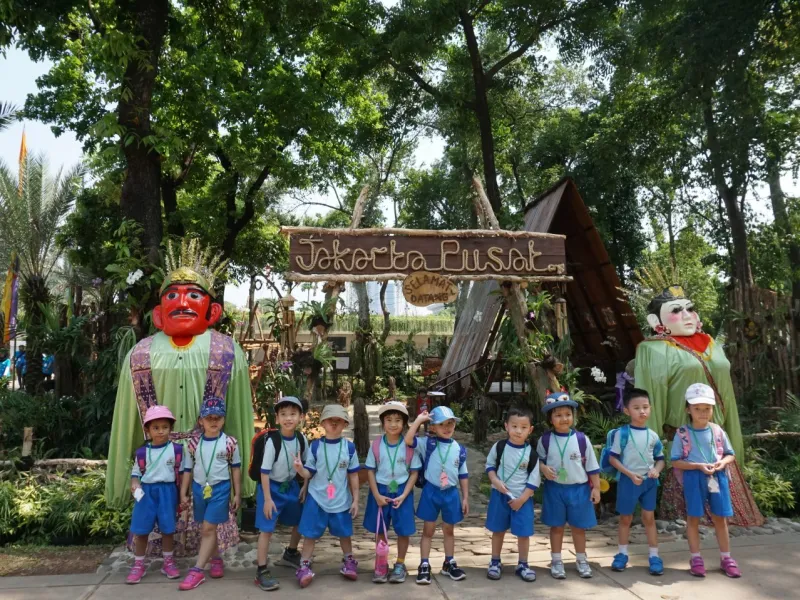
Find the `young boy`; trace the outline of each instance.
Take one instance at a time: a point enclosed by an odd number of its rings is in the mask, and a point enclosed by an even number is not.
[[[596,526],[597,522],[593,505],[600,502],[599,466],[591,442],[583,433],[572,429],[575,417],[574,412],[578,405],[565,391],[547,395],[542,411],[548,417],[553,429],[542,436],[537,445],[540,472],[546,478],[542,510],[542,522],[550,528],[551,556],[551,576],[557,579],[566,579],[566,574],[561,554],[565,525],[570,524],[576,555],[576,567],[581,578],[592,578],[592,571],[587,559],[585,530]]]
[[[179,590],[192,590],[205,582],[204,568],[211,559],[209,575],[213,578],[221,578],[224,574],[223,561],[217,549],[217,526],[228,521],[230,509],[237,512],[241,502],[241,460],[236,439],[222,432],[225,422],[226,408],[223,400],[213,397],[204,401],[201,407],[199,423],[204,433],[195,446],[190,440],[183,457],[183,476],[181,490],[181,503],[188,508],[190,483],[192,488],[192,501],[194,520],[201,524],[201,541],[196,563],[179,586]],[[235,495],[231,502],[231,486]]]
[[[623,571],[628,563],[628,544],[631,524],[637,503],[641,505],[641,517],[644,524],[649,546],[649,572],[653,575],[663,575],[663,563],[658,554],[658,538],[654,513],[656,505],[659,476],[665,465],[663,446],[657,434],[645,426],[651,411],[649,396],[645,390],[634,388],[623,397],[624,413],[630,417],[632,423],[619,428],[614,436],[610,452],[609,462],[619,473],[617,492],[616,512],[620,515],[618,537],[619,549],[613,560],[611,567],[613,571]]]
[[[462,521],[464,514],[469,513],[468,486],[468,474],[466,460],[466,449],[452,439],[458,420],[449,407],[438,406],[430,413],[422,412],[411,425],[405,437],[406,444],[419,450],[423,463],[424,485],[417,508],[417,517],[425,521],[420,544],[421,560],[416,580],[416,584],[427,585],[431,583],[429,556],[438,517],[442,514],[445,558],[441,573],[456,581],[463,580],[467,575],[457,564],[454,557],[454,525]],[[434,437],[415,437],[420,425],[430,421],[430,430]],[[461,489],[460,499],[456,481]]]
[[[305,462],[308,452],[308,443],[301,433],[295,433],[304,415],[303,404],[297,397],[285,396],[278,401],[274,408],[279,431],[270,433],[264,441],[264,450],[261,468],[261,480],[257,485],[256,526],[259,530],[258,547],[258,563],[255,582],[264,592],[276,590],[281,586],[268,570],[268,554],[272,534],[278,521],[292,527],[289,545],[284,551],[282,562],[299,568],[300,562],[298,526],[302,515],[301,504],[305,498],[308,482],[304,479],[302,486],[296,481],[296,473],[293,467],[294,458],[299,454]],[[272,436],[276,436],[281,443],[276,453],[276,443]]]
[[[518,564],[514,572],[524,581],[533,582],[536,578],[536,572],[527,565],[530,539],[534,532],[534,508],[533,493],[539,485],[539,472],[537,468],[537,457],[533,449],[527,442],[532,430],[533,414],[525,407],[510,407],[504,423],[509,439],[495,443],[486,459],[486,471],[494,489],[492,490],[486,520],[486,528],[492,532],[492,557],[487,573],[489,579],[500,580],[502,572],[500,556],[505,535],[508,530],[518,538]]]
[[[354,444],[342,438],[343,429],[351,422],[347,410],[339,405],[326,405],[321,416],[321,425],[325,431],[324,437],[311,443],[305,466],[300,456],[295,456],[293,465],[296,472],[308,481],[308,491],[299,526],[299,532],[304,538],[300,567],[295,574],[302,589],[312,582],[314,576],[310,563],[316,543],[328,528],[332,535],[339,538],[343,556],[341,573],[346,579],[357,580],[357,563],[352,552],[353,519],[358,515],[359,489],[358,473],[360,466]]]

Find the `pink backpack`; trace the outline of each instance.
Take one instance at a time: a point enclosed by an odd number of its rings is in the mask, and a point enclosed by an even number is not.
[[[712,430],[716,453],[716,459],[719,460],[724,454],[724,449],[723,428],[714,423],[709,423]],[[688,457],[692,448],[691,439],[687,426],[682,426],[677,429],[676,435],[681,439],[682,445],[682,455],[680,460],[686,460]],[[683,470],[675,468],[673,468],[673,472],[677,481],[682,485],[683,483]]]
[[[374,456],[377,470],[380,462],[380,445],[383,438],[382,436],[373,440],[371,447],[372,447],[372,452]],[[406,445],[406,469],[410,471],[413,458],[414,454],[414,449]],[[401,443],[405,443],[401,439]]]

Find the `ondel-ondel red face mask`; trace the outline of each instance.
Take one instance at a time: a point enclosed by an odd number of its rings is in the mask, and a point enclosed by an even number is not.
[[[153,321],[156,327],[171,337],[184,338],[196,336],[202,334],[221,317],[222,307],[219,303],[213,302],[211,296],[200,287],[194,284],[173,284],[166,288],[161,296],[160,305],[154,308],[153,315]]]

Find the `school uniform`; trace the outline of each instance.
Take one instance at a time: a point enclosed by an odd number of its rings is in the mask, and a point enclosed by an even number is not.
[[[261,482],[256,483],[256,517],[255,524],[258,530],[265,533],[273,533],[277,522],[292,527],[299,525],[302,513],[302,507],[299,497],[301,487],[296,478],[296,472],[293,466],[294,457],[300,452],[300,443],[298,436],[304,435],[300,433],[290,437],[281,436],[281,449],[276,457],[275,446],[271,440],[266,439],[260,472],[269,476],[270,496],[276,508],[270,520],[264,514],[265,495]],[[308,454],[308,442],[304,439],[304,452],[300,459],[306,461]]]
[[[550,527],[562,527],[568,524],[572,527],[586,529],[597,525],[596,515],[591,500],[591,489],[589,483],[589,475],[600,473],[598,461],[590,440],[586,438],[585,465],[581,455],[579,442],[575,430],[566,435],[552,431],[548,450],[546,454],[540,437],[537,447],[537,454],[541,462],[557,471],[564,467],[567,479],[563,482],[544,480],[544,495],[542,507],[542,522]]]
[[[219,524],[227,522],[229,517],[229,507],[231,488],[230,469],[242,466],[238,445],[235,443],[230,463],[228,459],[228,436],[221,432],[218,438],[208,438],[204,435],[199,439],[194,459],[188,449],[183,453],[183,471],[192,473],[192,488],[193,512],[195,521]],[[207,483],[211,486],[212,493],[210,498],[204,498],[204,489]]]
[[[444,523],[456,524],[464,520],[458,482],[469,477],[466,462],[467,450],[453,439],[418,437],[414,439],[414,446],[420,454],[424,467],[423,477],[425,481],[417,508],[416,516],[427,522],[436,522],[440,514]],[[445,482],[443,474],[447,477]]]
[[[353,443],[343,438],[331,440],[324,437],[311,443],[304,467],[313,474],[308,484],[308,493],[303,509],[298,531],[304,537],[311,539],[320,539],[327,528],[334,537],[351,537],[353,532],[352,518],[349,511],[353,501],[349,485],[348,474],[359,472],[360,466]],[[333,496],[329,499],[328,494],[329,483],[333,485]]]
[[[497,442],[491,449],[487,457],[485,470],[487,474],[494,471],[514,498],[519,498],[527,488],[535,491],[540,485],[540,475],[536,452],[529,444],[518,446],[507,440],[501,458],[501,463],[497,465]],[[510,498],[492,487],[485,525],[488,530],[496,533],[509,531],[517,537],[530,537],[534,532],[534,501],[532,496],[516,511],[509,506]],[[530,462],[534,462],[534,468],[528,473]]]
[[[711,514],[721,517],[732,517],[734,513],[731,501],[729,480],[726,469],[717,472],[712,475],[706,475],[702,470],[683,470],[683,488],[687,511],[687,515],[693,517],[703,517],[705,513],[705,507],[708,503]],[[729,455],[734,455],[734,451],[726,433],[722,429],[722,455],[719,454],[711,426],[699,430],[687,425],[691,446],[688,457],[684,460],[695,463],[713,463]],[[683,460],[683,439],[677,434],[674,438],[671,454],[671,461]],[[710,479],[715,477],[719,486],[719,492],[711,492],[708,487]]]
[[[144,496],[134,503],[130,530],[135,535],[149,535],[157,522],[161,534],[173,534],[176,529],[176,517],[178,502],[178,490],[175,478],[175,453],[173,444],[168,442],[157,446],[145,444],[145,473],[142,474],[138,461],[134,460],[131,477],[139,479]]]
[[[394,499],[403,494],[411,472],[421,470],[422,464],[418,451],[413,452],[410,465],[406,464],[407,458],[406,444],[401,438],[397,444],[392,445],[387,442],[386,437],[382,436],[379,448],[379,459],[377,463],[372,446],[366,458],[365,468],[374,471],[379,494]],[[398,536],[412,536],[416,530],[414,511],[414,495],[412,491],[398,507],[391,505],[382,507],[383,519],[387,530],[391,525]],[[379,507],[373,495],[369,492],[364,519],[364,527],[369,532],[376,533]],[[389,491],[393,480],[397,485],[396,492]]]
[[[620,515],[632,515],[638,503],[644,511],[654,511],[656,507],[658,482],[658,478],[649,478],[648,474],[654,467],[656,462],[664,459],[663,445],[658,436],[655,432],[645,427],[641,428],[629,425],[628,439],[625,448],[621,450],[621,429],[618,429],[613,439],[610,451],[610,455],[618,459],[627,469],[644,478],[640,485],[636,485],[631,478],[620,472],[617,487],[616,512]]]

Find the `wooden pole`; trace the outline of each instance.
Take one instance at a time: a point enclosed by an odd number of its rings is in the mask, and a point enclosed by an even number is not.
[[[23,431],[23,439],[21,455],[22,458],[30,457],[32,453],[33,433],[33,427],[25,427]]]

